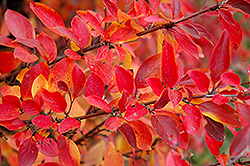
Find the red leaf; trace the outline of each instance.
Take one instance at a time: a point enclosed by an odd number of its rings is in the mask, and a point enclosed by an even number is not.
[[[59,159],[62,164],[62,165],[73,166],[80,165],[80,153],[78,148],[74,142],[70,139],[66,139],[66,137],[62,135],[61,134],[58,138],[57,146],[59,151],[58,156]]]
[[[248,126],[240,130],[232,142],[231,146],[230,147],[229,152],[230,156],[237,156],[246,148],[250,145],[249,142],[250,126]]]
[[[183,96],[183,95],[180,91],[176,90],[174,90],[170,89],[169,92],[169,98],[175,108],[182,100]]]
[[[53,162],[48,162],[40,164],[37,166],[61,166],[63,165]]]
[[[38,35],[37,39],[41,44],[45,50],[44,50],[48,55],[48,57],[45,55],[43,51],[38,48],[39,53],[40,53],[46,61],[48,59],[49,62],[53,62],[56,58],[57,54],[57,47],[55,42],[50,36],[43,32]]]
[[[52,31],[60,35],[61,35],[59,32],[51,27],[60,26],[64,27],[65,25],[62,18],[61,17],[55,10],[48,6],[44,4],[36,2],[31,2],[30,5],[30,7],[32,10],[41,21],[44,25]]]
[[[33,25],[30,22],[27,18],[20,14],[14,11],[8,9],[5,13],[5,22],[9,30],[15,37],[15,38],[26,39],[35,39],[35,33]]]
[[[193,92],[186,86],[183,87],[183,88],[185,91],[187,95],[187,98],[189,102],[193,99]]]
[[[19,59],[24,62],[29,63],[30,63],[34,62],[38,60],[38,58],[35,54],[31,54],[22,47],[16,47],[14,51],[14,57]]]
[[[200,38],[200,34],[194,25],[190,23],[185,23],[187,24],[181,25],[181,28],[185,30],[192,36],[199,39]]]
[[[164,89],[163,85],[162,84],[160,79],[155,77],[151,77],[153,78],[146,78],[146,82],[149,84],[153,91],[157,96],[160,96],[162,92]]]
[[[121,113],[125,112],[126,108],[126,106],[127,100],[130,95],[129,94],[125,89],[122,93],[122,96],[118,103],[119,111],[120,109]]]
[[[61,81],[61,80],[57,82],[57,86],[59,89],[59,90],[67,92],[69,91],[69,88],[66,82],[65,84],[65,81]]]
[[[188,74],[190,77],[194,82],[199,90],[204,93],[207,92],[208,92],[210,84],[210,80],[206,74],[201,71],[197,70],[192,70],[188,71]]]
[[[173,19],[177,17],[181,11],[181,4],[179,0],[172,0],[172,8],[173,6],[172,17]]]
[[[107,113],[111,112],[111,109],[107,102],[103,100],[103,99],[98,96],[90,95],[92,96],[88,96],[86,99],[88,103],[89,104],[97,107],[101,109],[102,109]]]
[[[219,41],[214,49],[212,54],[210,58],[209,67],[210,71],[211,71],[210,75],[214,84],[220,80],[220,76],[229,69],[230,65],[231,53],[229,36],[227,32],[225,31],[223,31]]]
[[[226,166],[227,162],[229,158],[229,156],[228,155],[223,153],[224,154],[221,154],[217,156],[215,156],[217,160],[222,166]]]
[[[71,58],[75,60],[79,60],[83,58],[77,53],[71,49],[66,49],[64,52],[64,54]]]
[[[154,107],[156,109],[160,109],[164,107],[165,107],[166,103],[167,105],[169,101],[169,89],[164,89],[164,91],[162,91],[162,93],[159,99],[155,102]]]
[[[221,76],[221,79],[224,83],[235,86],[240,86],[240,82],[241,82],[240,78],[237,74],[230,72],[225,72],[227,73],[223,73]]]
[[[108,118],[105,122],[105,124],[104,124],[106,129],[108,130],[112,130],[117,131],[117,130],[125,121],[123,118],[119,117],[112,117]]]
[[[136,120],[144,116],[148,113],[147,108],[146,110],[145,106],[142,105],[137,102],[136,101],[135,107],[132,107],[130,104],[127,108],[124,118],[129,121]]]
[[[59,124],[58,131],[60,134],[64,133],[74,128],[80,128],[81,126],[81,121],[79,121],[71,117],[69,117],[65,119]]]
[[[118,9],[116,4],[111,0],[102,0],[105,5],[106,6],[108,10],[111,14],[112,15],[117,18]]]
[[[207,31],[201,24],[195,23],[188,23],[194,26],[195,28],[196,29],[197,29],[201,36],[202,35],[204,37],[213,45],[212,41],[211,40],[211,36]]]
[[[73,97],[75,98],[79,96],[83,91],[84,86],[86,81],[86,78],[84,72],[76,65],[75,65],[72,71],[72,75],[73,89]]]
[[[55,92],[51,92],[45,89],[42,89],[42,97],[45,103],[54,111],[58,113],[62,112],[66,112],[65,111],[67,107],[67,105],[66,101],[60,92],[56,91]]]
[[[181,157],[181,155],[175,151],[174,150],[170,150],[167,156],[166,163],[166,165],[177,166],[189,166],[188,162],[186,160],[182,160]]]
[[[199,51],[197,46],[191,38],[187,35],[185,31],[179,28],[175,28],[177,29],[174,29],[174,36],[176,40],[182,49],[187,52],[187,53],[191,55],[198,60],[199,58]]]
[[[20,47],[22,46],[18,43],[14,41],[14,40],[4,36],[0,36],[0,45],[2,45],[8,47],[17,48],[15,47]]]
[[[155,77],[159,77],[160,75],[160,65],[159,65],[161,62],[161,54],[157,54],[155,55],[150,57],[143,62],[139,68],[135,77],[135,84],[137,89],[147,87],[148,85],[146,81],[145,80],[146,78]]]
[[[75,43],[80,47],[80,40],[79,42],[78,38],[75,33],[71,30],[65,27],[61,26],[56,26],[52,28],[58,30],[60,34],[62,34],[69,39]]]
[[[212,101],[218,105],[225,104],[229,102],[230,100],[225,96],[218,94],[217,94],[213,96]]]
[[[99,76],[92,72],[89,76],[86,82],[85,89],[85,93],[86,97],[93,95],[98,96],[101,98],[103,97],[105,88],[104,85],[103,81],[102,80]]]
[[[58,154],[57,144],[53,138],[44,138],[37,142],[37,146],[40,152],[46,156],[53,157],[57,156]]]
[[[173,47],[170,43],[165,40],[164,39],[162,54],[161,71],[162,81],[165,86],[166,87],[173,88],[177,82],[179,77],[178,76],[178,68],[176,58]]]
[[[136,33],[137,33],[137,30],[136,30],[132,28],[122,27],[118,29],[112,34],[112,35],[110,39],[110,42],[115,43],[120,42],[120,43],[132,41],[137,39],[138,37]]]
[[[38,154],[38,148],[36,146],[35,140],[31,137],[30,137],[21,144],[18,154],[18,162],[20,166],[30,166],[36,161]]]
[[[6,95],[2,97],[2,103],[10,104],[11,105],[17,108],[21,108],[21,101],[20,100],[17,96],[13,95]]]
[[[28,100],[24,100],[22,103],[23,110],[28,114],[31,115],[36,115],[40,113],[41,111],[41,106],[35,101],[31,99],[26,99]]]
[[[239,9],[248,14],[250,14],[250,5],[249,1],[245,0],[230,0],[225,4],[232,6],[234,8],[235,8]]]
[[[42,62],[37,64],[28,70],[25,74],[23,78],[20,90],[21,91],[21,95],[23,100],[30,98],[32,98],[32,94],[31,91],[32,85],[35,79],[41,74],[47,79],[48,79],[50,71],[48,66],[46,62]]]
[[[239,117],[244,128],[245,127],[246,127],[250,125],[250,120],[249,122],[250,116],[250,106],[246,104],[237,102],[234,102],[236,109],[239,115]]]
[[[204,128],[208,135],[212,138],[218,141],[223,142],[225,138],[225,132],[224,125],[221,123],[219,123],[213,120],[208,117],[206,117],[207,123]]]
[[[57,130],[57,123],[51,123],[53,122],[49,119],[52,117],[44,115],[43,115],[39,115],[37,116],[32,119],[32,123],[37,126],[41,128],[48,129],[49,129],[49,126],[53,128],[55,130]]]
[[[219,148],[222,147],[223,143],[224,142],[218,141],[210,136],[209,133],[208,135],[205,129],[204,132],[206,143],[210,151],[213,155],[219,155],[220,151]]]
[[[218,105],[211,101],[206,101],[199,105],[200,110],[203,115],[207,116],[216,121],[227,125],[232,127],[237,128],[241,127],[241,123],[240,123],[238,115],[235,109],[234,109],[230,106],[226,104]]]
[[[226,29],[229,34],[230,38],[231,44],[232,49],[237,50],[241,42],[242,38],[242,30],[240,25],[233,17],[233,16],[230,11],[225,10],[221,9],[223,10],[219,10],[220,19],[221,23],[221,26],[223,30]]]
[[[77,37],[80,42],[80,49],[82,49],[88,44],[90,39],[90,35],[89,32],[88,27],[84,21],[78,16],[76,16],[72,19],[71,23],[71,27],[73,32]]]
[[[124,59],[127,53],[126,52],[123,48],[118,46],[114,46],[116,50],[116,52],[117,52],[119,57],[123,59]]]
[[[130,121],[129,124],[134,130],[135,131],[136,141],[136,145],[139,149],[147,151],[145,150],[151,150],[152,139],[152,135],[149,129],[146,124],[139,120],[134,120],[136,121]]]
[[[96,59],[97,60],[103,59],[107,57],[109,53],[109,51],[110,51],[108,46],[107,45],[103,45],[105,46],[100,47],[97,52]]]
[[[247,90],[247,92],[240,92],[237,96],[238,99],[243,100],[249,100],[250,98],[250,94]]]
[[[123,92],[121,91],[125,90],[131,95],[133,93],[134,89],[134,83],[133,76],[127,71],[122,67],[117,65],[115,67],[115,73],[117,85],[120,92]]]
[[[155,14],[157,11],[159,7],[161,0],[149,0],[150,6],[151,4],[153,14]]]
[[[25,127],[26,126],[23,122],[23,121],[18,118],[12,120],[8,120],[0,121],[0,125],[3,126],[9,130],[19,130]]]
[[[125,123],[120,127],[119,126],[119,131],[123,134],[127,141],[130,145],[132,148],[136,148],[137,146],[136,141],[136,137],[134,129],[129,125],[129,124]]]
[[[22,112],[18,109],[20,108],[17,108],[14,106],[7,103],[2,103],[4,104],[0,104],[0,121],[12,120],[18,117],[21,113]]]
[[[15,58],[13,53],[11,52],[0,52],[0,73],[3,74],[10,72],[16,68],[18,67],[21,62],[19,59]]]
[[[185,112],[186,116],[182,116],[183,122],[187,132],[189,134],[192,136],[194,136],[198,131],[200,127],[200,124],[202,116],[199,109],[195,106],[190,105],[186,104],[183,106],[182,107],[183,111]]]

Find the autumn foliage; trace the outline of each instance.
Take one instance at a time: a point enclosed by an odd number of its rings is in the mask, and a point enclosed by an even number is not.
[[[32,165],[49,166],[105,165],[103,166],[126,165],[174,166],[195,164],[228,165],[245,165],[250,164],[249,154],[250,118],[250,89],[248,88],[250,75],[249,22],[250,0],[220,0],[203,3],[191,0],[93,0],[90,6],[79,2],[78,6],[65,2],[65,8],[59,12],[61,1],[56,1],[58,5],[36,2],[31,2],[25,6],[26,16],[10,9],[5,10],[1,22],[0,40],[1,50],[0,54],[1,92],[0,117],[0,133],[2,137],[0,144],[3,164],[28,166]],[[202,153],[211,157],[207,160],[201,157]],[[222,149],[223,144],[228,147]],[[211,153],[204,153],[208,149]],[[200,156],[198,162],[196,156]]]

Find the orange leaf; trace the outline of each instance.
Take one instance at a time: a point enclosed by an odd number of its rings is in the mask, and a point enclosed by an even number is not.
[[[122,154],[116,150],[115,146],[113,142],[109,142],[109,143],[105,151],[104,160],[104,166],[116,166],[119,162],[119,165],[124,165],[124,162]]]

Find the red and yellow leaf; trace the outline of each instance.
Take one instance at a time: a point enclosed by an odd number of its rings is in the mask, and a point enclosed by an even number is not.
[[[228,155],[223,153],[224,154],[222,154],[215,156],[217,160],[222,166],[226,166],[227,162],[229,158],[229,156]]]
[[[120,127],[119,126],[119,130],[124,136],[131,147],[136,148],[137,146],[137,142],[135,132],[134,130],[129,124],[125,123]]]
[[[132,28],[122,27],[118,29],[112,34],[112,36],[110,38],[110,42],[117,43],[117,42],[120,43],[132,41],[137,39],[140,36],[137,36],[137,30],[136,30]]]
[[[76,52],[71,49],[66,49],[64,52],[64,54],[71,58],[75,60],[79,60],[83,58]]]
[[[117,17],[118,10],[117,5],[113,2],[115,1],[109,0],[102,0],[105,5],[112,16],[113,15],[115,17]]]
[[[104,158],[104,166],[116,166],[117,164],[118,163],[122,165],[124,165],[124,160],[122,154],[116,150],[115,146],[113,142],[109,142],[109,143],[105,151]]]

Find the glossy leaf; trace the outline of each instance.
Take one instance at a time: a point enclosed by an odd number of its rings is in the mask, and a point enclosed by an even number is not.
[[[57,91],[53,92],[51,92],[45,89],[43,89],[42,92],[42,97],[45,103],[54,111],[58,113],[62,112],[66,112],[65,111],[67,107],[67,104],[65,99],[64,98],[61,94],[61,93]]]
[[[11,105],[17,108],[21,108],[21,101],[20,100],[17,96],[13,95],[6,95],[2,97],[2,103],[10,104]]]
[[[93,95],[98,96],[101,98],[103,97],[105,88],[104,85],[104,84],[102,80],[99,76],[94,73],[91,73],[88,78],[86,82],[85,89],[85,93],[86,97]]]
[[[186,52],[191,55],[198,60],[199,58],[199,51],[197,46],[191,38],[187,35],[185,31],[179,28],[175,28],[177,29],[174,29],[174,36],[176,40],[182,49]]]
[[[121,91],[126,90],[130,95],[132,94],[134,90],[133,77],[130,73],[123,68],[123,67],[116,65],[115,68],[115,73],[117,85],[120,92],[123,92]]]
[[[67,83],[66,83],[63,81],[58,81],[57,86],[59,89],[59,90],[67,92],[69,91],[69,87],[68,87]]]
[[[230,106],[226,104],[224,104],[218,105],[211,101],[207,101],[199,105],[200,110],[203,115],[207,116],[216,121],[227,125],[232,127],[237,128],[241,127],[241,124],[239,120],[239,117],[235,109],[234,109]]]
[[[78,148],[74,142],[70,139],[66,139],[66,137],[62,135],[61,134],[58,138],[57,146],[59,151],[58,156],[59,159],[62,164],[62,165],[73,166],[80,165],[80,153]]]
[[[229,102],[230,101],[229,98],[228,98],[225,96],[218,94],[217,94],[213,96],[212,101],[218,105],[225,104]]]
[[[164,89],[161,94],[158,100],[155,102],[154,107],[156,109],[160,109],[166,106],[167,103],[168,105],[169,99],[169,89]]]
[[[207,134],[214,139],[218,141],[223,142],[225,138],[225,132],[224,125],[221,123],[215,121],[207,117],[206,116],[207,123],[204,128]]]
[[[71,49],[66,49],[64,52],[64,54],[71,58],[75,60],[79,60],[83,58],[76,52]]]
[[[111,117],[106,120],[104,125],[107,130],[112,130],[117,131],[117,130],[125,121],[123,118],[119,117]]]
[[[190,77],[194,82],[199,90],[204,93],[207,92],[208,92],[210,84],[210,80],[206,74],[201,71],[197,70],[192,70],[188,71],[188,74]]]
[[[72,75],[73,91],[73,97],[75,98],[79,96],[83,91],[84,86],[86,81],[86,77],[83,71],[76,65],[75,65],[72,71]]]
[[[17,58],[15,58],[13,53],[11,52],[0,52],[0,73],[3,74],[10,72],[19,66],[21,62],[22,61]]]
[[[52,138],[46,138],[42,139],[37,142],[37,146],[40,152],[46,156],[53,157],[57,156],[58,154],[57,144],[55,140]]]
[[[116,166],[117,164],[118,163],[122,165],[124,165],[124,160],[122,154],[116,150],[115,146],[113,142],[109,142],[109,143],[105,151],[104,158],[104,166]]]
[[[36,146],[35,140],[31,137],[27,139],[21,144],[18,155],[18,162],[20,166],[30,166],[34,163],[37,158],[38,154],[38,148]]]
[[[130,104],[127,108],[126,112],[124,116],[125,119],[129,121],[136,120],[144,116],[148,113],[147,108],[146,110],[145,106],[142,105],[137,102],[136,101],[135,107],[132,107]]]
[[[89,104],[104,110],[104,111],[108,113],[111,112],[111,109],[107,102],[98,96],[92,95],[87,97],[86,98],[86,99],[88,103]]]
[[[223,73],[221,76],[221,79],[224,83],[235,86],[240,86],[240,82],[241,82],[240,78],[237,74],[230,72],[225,72],[227,73]]]
[[[119,131],[123,134],[129,144],[132,148],[136,148],[137,146],[136,142],[137,143],[135,132],[134,130],[129,124],[125,123],[120,127],[119,126]]]
[[[11,120],[16,119],[21,113],[22,112],[18,109],[20,108],[17,108],[14,106],[7,103],[4,103],[0,104],[0,121]]]
[[[49,127],[49,126],[53,128],[55,130],[57,130],[57,123],[53,123],[50,119],[52,118],[49,116],[43,115],[39,115],[37,116],[32,119],[32,123],[37,126],[41,128],[48,129]]]
[[[200,127],[201,123],[202,116],[199,109],[198,108],[198,107],[186,104],[183,106],[182,107],[183,111],[185,112],[186,116],[182,116],[183,122],[187,132],[189,134],[192,136],[194,136],[198,131]]]
[[[210,74],[212,81],[214,84],[220,80],[220,76],[229,69],[230,65],[231,53],[230,45],[230,41],[228,33],[225,31],[223,31],[219,41],[215,47],[210,58],[209,67],[211,73]]]
[[[31,99],[26,99],[28,100],[24,100],[22,103],[23,110],[28,114],[31,115],[36,115],[40,113],[41,111],[41,106],[35,101]]]
[[[170,89],[169,92],[169,98],[173,105],[173,107],[176,107],[182,100],[183,96],[182,92],[178,91],[179,90],[174,90]]]
[[[155,77],[159,77],[160,73],[160,67],[159,63],[161,62],[161,54],[157,54],[150,57],[143,62],[139,68],[135,77],[135,84],[137,89],[147,87],[148,85],[146,81],[145,80],[146,78]]]
[[[170,150],[168,153],[166,161],[166,165],[177,166],[181,165],[182,166],[189,166],[188,162],[186,160],[182,160],[181,157],[181,155],[177,152],[173,150]]]
[[[30,63],[34,62],[38,60],[38,57],[36,55],[32,54],[31,54],[26,50],[22,47],[16,47],[14,51],[14,57],[19,59],[24,62],[29,63]]]
[[[250,120],[249,122],[250,114],[250,106],[247,104],[242,103],[238,102],[236,102],[234,103],[237,111],[239,115],[239,117],[244,128],[245,127],[246,127],[250,125]]]
[[[60,124],[58,128],[58,132],[61,134],[66,132],[74,128],[78,128],[79,129],[81,125],[81,121],[79,121],[71,117],[67,117],[69,118],[64,119]]]
[[[220,153],[219,147],[220,148],[221,148],[223,144],[224,143],[213,138],[208,134],[207,133],[205,129],[204,132],[206,143],[210,151],[213,155],[219,155]]]
[[[35,33],[33,25],[30,22],[27,18],[20,14],[16,12],[9,9],[5,12],[5,22],[9,30],[15,37],[15,38],[26,39],[35,39]]]
[[[60,35],[57,30],[56,30],[51,27],[60,26],[64,27],[65,25],[62,18],[61,17],[55,10],[48,6],[44,4],[36,2],[31,2],[30,5],[30,7],[32,10],[41,21],[44,25],[52,31]]]
[[[19,130],[25,127],[26,126],[23,121],[18,118],[12,120],[8,120],[0,121],[0,125],[3,126],[9,130]]]

